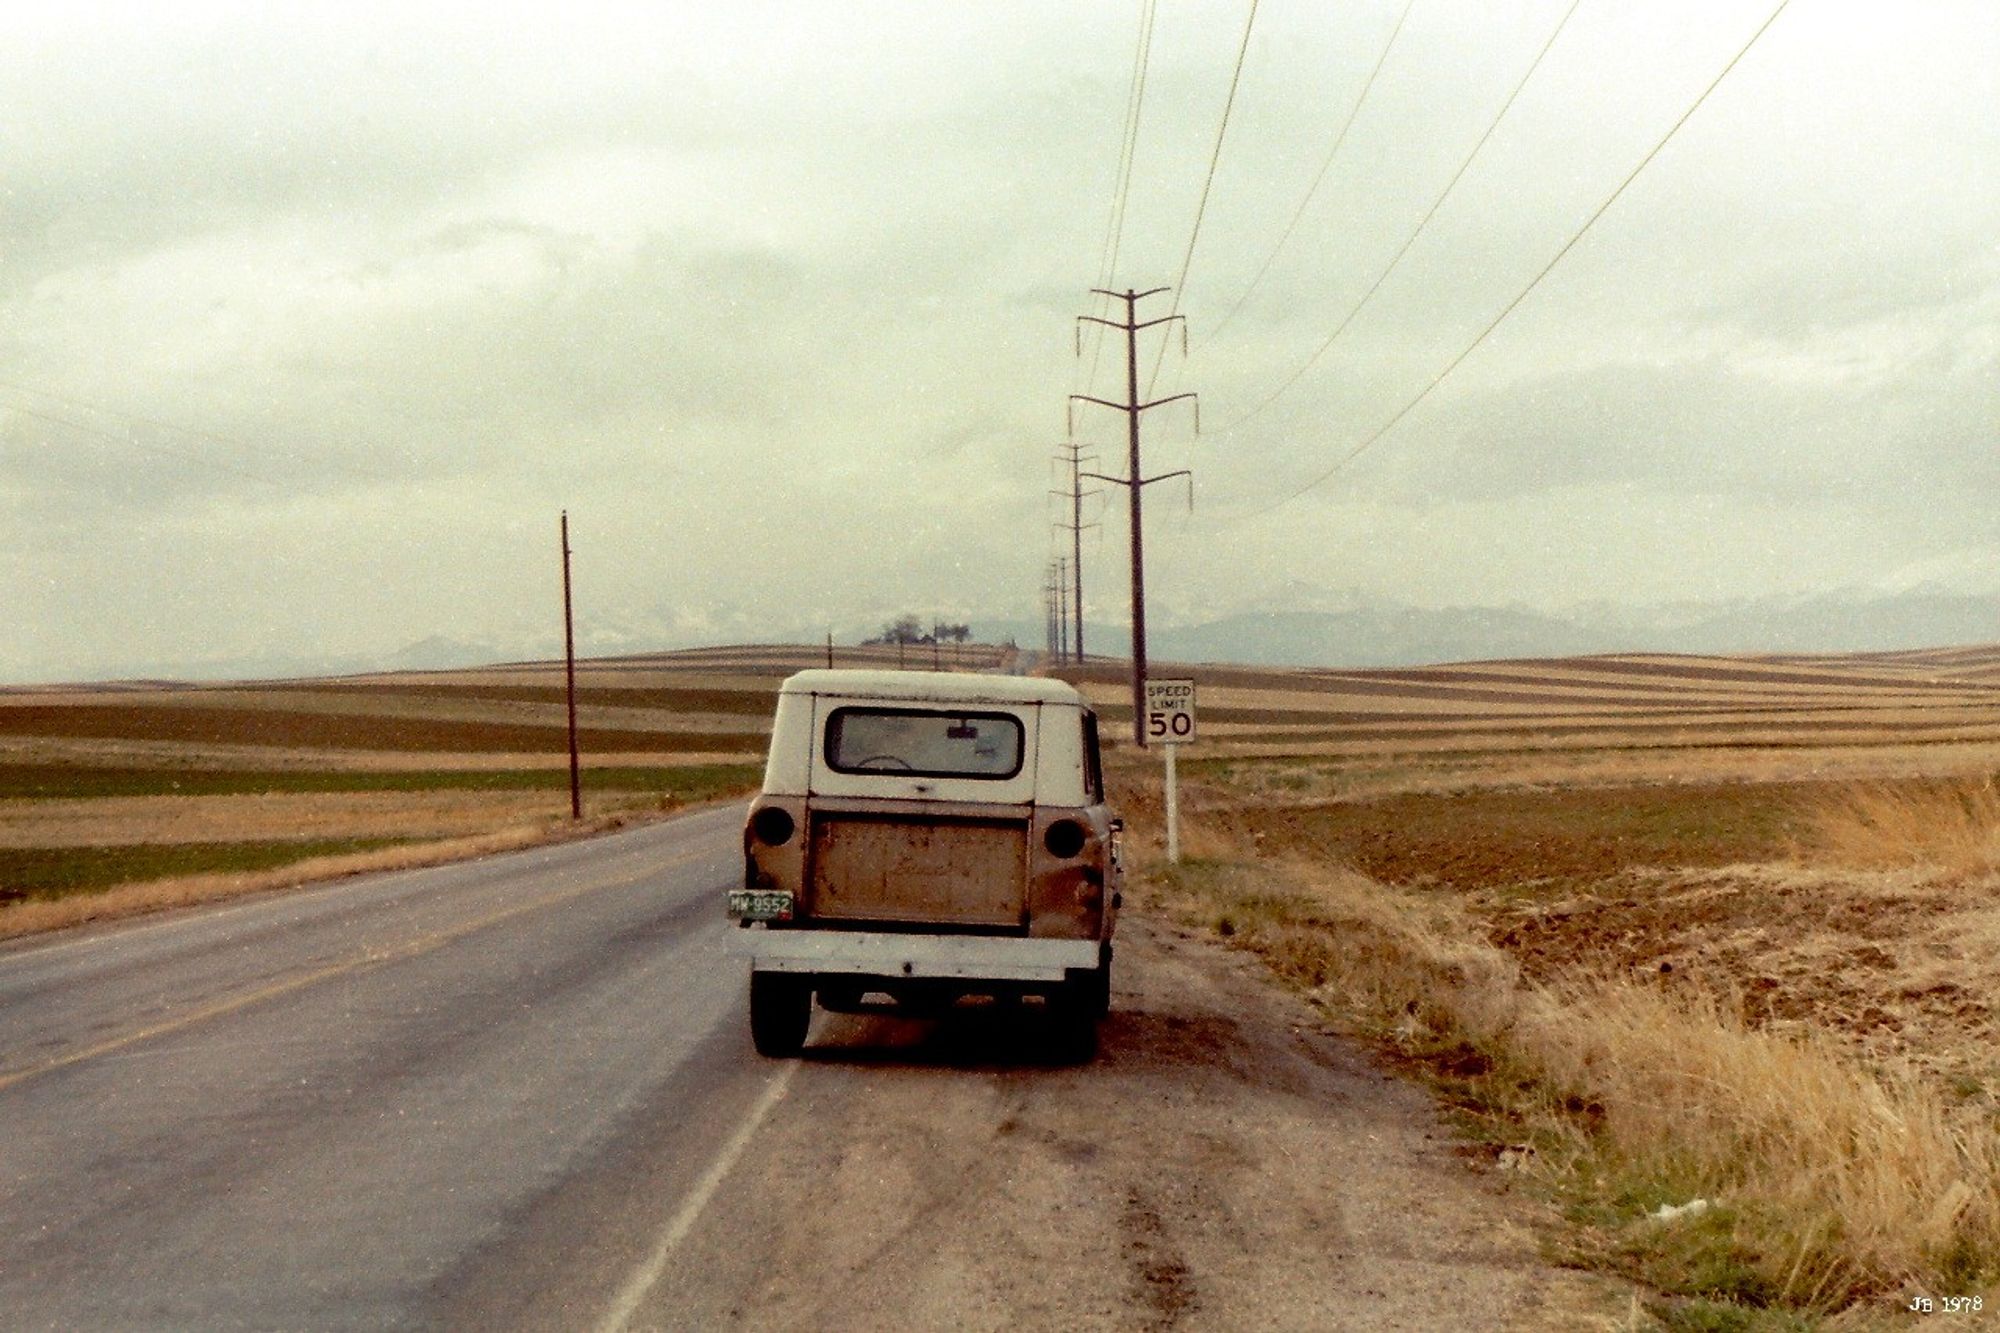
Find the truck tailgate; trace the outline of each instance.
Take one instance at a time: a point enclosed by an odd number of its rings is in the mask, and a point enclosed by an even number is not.
[[[876,813],[815,812],[810,821],[808,912],[818,918],[959,926],[1020,927],[1024,922],[1028,827],[1024,819],[915,817]]]

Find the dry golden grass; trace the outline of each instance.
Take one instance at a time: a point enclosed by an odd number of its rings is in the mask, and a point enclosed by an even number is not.
[[[1803,831],[1792,850],[1803,860],[1853,867],[1924,866],[1961,876],[2000,868],[2000,787],[1989,773],[1954,781],[1926,783],[1857,783],[1824,795],[1804,810]]]
[[[1184,866],[1159,864],[1157,763],[1125,752],[1113,766],[1136,834],[1137,892],[1257,953],[1326,1008],[1425,1071],[1489,1141],[1568,1211],[1554,1246],[1577,1261],[1628,1274],[1652,1289],[1650,1316],[1669,1328],[1902,1327],[1912,1295],[2000,1297],[2000,789],[2000,700],[1967,661],[1913,654],[1893,659],[1693,663],[1680,659],[1545,664],[1559,689],[1652,681],[1647,725],[1626,726],[1601,702],[1546,714],[1541,734],[1496,696],[1533,694],[1540,664],[1511,663],[1434,672],[1419,688],[1471,686],[1482,673],[1513,736],[1473,722],[1402,726],[1399,737],[1350,723],[1247,742],[1218,731],[1183,757]],[[1716,712],[1722,692],[1763,691],[1760,707]],[[1656,726],[1675,691],[1688,705],[1682,726]],[[1708,1211],[1656,1222],[1654,1212],[1699,1198]],[[1394,673],[1351,673],[1376,692]]]
[[[283,840],[309,836],[315,839],[432,839],[466,837],[568,814],[568,792],[395,791],[383,792],[281,793],[0,802],[0,847],[66,847]],[[602,807],[611,799],[593,794],[593,804]]]
[[[1337,798],[1355,799],[1406,792],[1440,792],[1495,788],[1555,788],[1702,783],[1769,784],[1824,780],[1962,779],[2000,770],[2000,742],[1943,745],[1900,743],[1860,746],[1703,746],[1662,743],[1648,746],[1577,747],[1528,751],[1384,744],[1370,747],[1311,742],[1283,746],[1210,744],[1206,739],[1182,760],[1182,773],[1198,781],[1219,775],[1232,791],[1279,803]]]
[[[1911,1292],[1970,1295],[2000,1252],[2000,1134],[1986,1109],[1956,1102],[1917,1079],[1867,1071],[1822,1037],[1754,1030],[1707,992],[1655,988],[1580,968],[1554,985],[1530,985],[1508,953],[1485,942],[1479,922],[1452,897],[1398,890],[1336,867],[1290,859],[1258,861],[1214,832],[1189,830],[1192,848],[1235,855],[1169,870],[1152,860],[1145,879],[1167,906],[1249,948],[1332,1011],[1430,1067],[1481,1122],[1573,1210],[1572,1257],[1628,1273],[1668,1293],[1754,1307],[1881,1315]],[[1707,1199],[1711,1210],[1681,1222],[1653,1222],[1653,1209]]]
[[[0,939],[149,914],[354,875],[437,865],[527,847],[591,836],[630,825],[638,815],[627,813],[601,815],[575,823],[565,818],[496,829],[475,836],[306,860],[271,870],[200,875],[120,885],[100,892],[0,906]]]

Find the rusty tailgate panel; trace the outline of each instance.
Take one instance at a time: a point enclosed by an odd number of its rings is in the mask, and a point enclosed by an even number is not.
[[[1019,929],[1024,922],[1027,857],[1027,822],[1015,819],[914,817],[879,814],[815,812],[811,820],[809,876],[812,887],[809,912],[819,918]]]

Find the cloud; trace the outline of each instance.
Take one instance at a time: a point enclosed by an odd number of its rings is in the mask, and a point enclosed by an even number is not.
[[[1047,461],[1084,377],[1070,340],[1102,261],[1133,37],[1130,11],[1051,4],[999,9],[876,4],[517,8],[495,18],[384,6],[253,15],[216,8],[0,15],[0,515],[0,568],[32,625],[18,660],[81,664],[289,639],[373,649],[440,633],[473,640],[541,635],[554,512],[573,511],[588,602],[607,624],[793,625],[911,608],[1031,615],[1047,548]],[[1198,468],[1196,515],[1162,492],[1150,541],[1187,607],[1226,610],[1290,579],[1393,599],[1559,601],[1584,582],[1613,597],[1679,564],[1716,593],[1977,546],[2000,356],[2000,264],[1992,247],[1990,15],[1949,5],[1893,18],[1797,6],[1544,284],[1397,429],[1330,482],[1263,519],[1244,517],[1321,473],[1439,373],[1630,169],[1747,32],[1739,6],[1582,10],[1423,239],[1340,341],[1250,427],[1217,434],[1300,366],[1400,246],[1567,7],[1558,0],[1506,12],[1417,8],[1315,201],[1242,314],[1210,336],[1274,245],[1401,11],[1393,4],[1308,14],[1264,7],[1182,301],[1194,356],[1168,356],[1159,391],[1199,390],[1207,441],[1164,412],[1147,423],[1147,470]],[[1227,84],[1240,13],[1162,12],[1114,283],[1151,287],[1179,273]],[[1093,606],[1123,599],[1118,512],[1089,558]],[[1099,361],[1097,392],[1120,379],[1115,345]],[[1081,422],[1085,438],[1116,439],[1110,418]]]

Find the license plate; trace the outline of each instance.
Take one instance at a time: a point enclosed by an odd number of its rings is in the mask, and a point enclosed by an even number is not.
[[[793,914],[793,898],[790,893],[780,890],[745,890],[729,890],[728,899],[728,916],[733,919],[756,921],[789,920]]]

